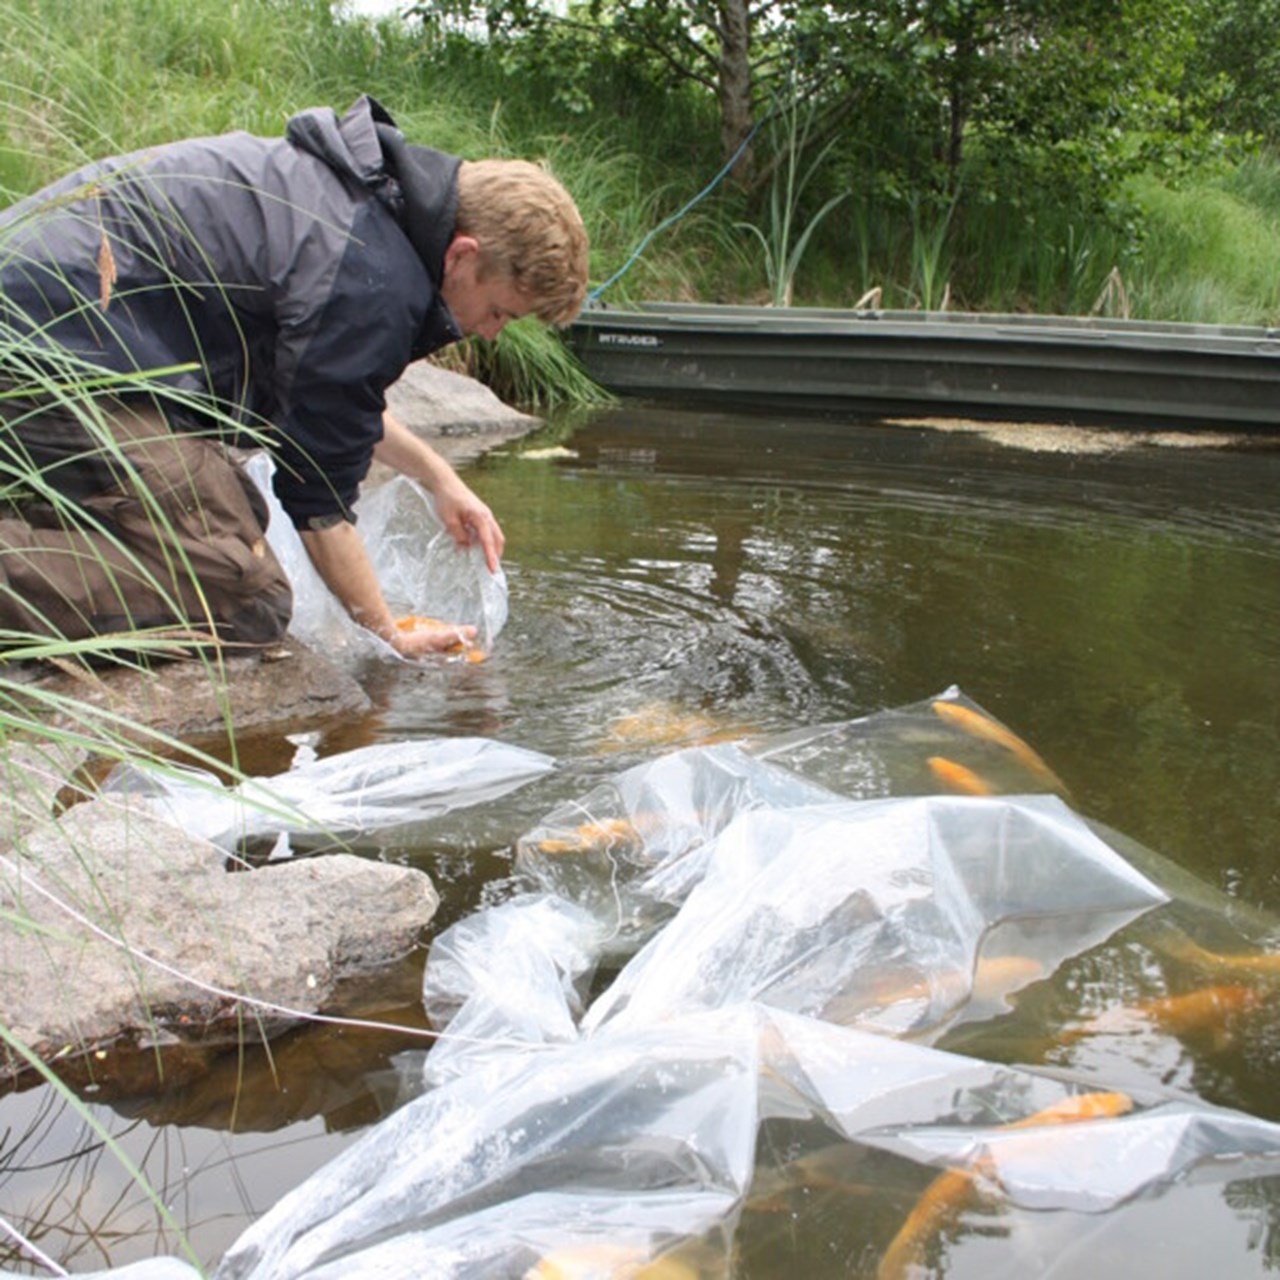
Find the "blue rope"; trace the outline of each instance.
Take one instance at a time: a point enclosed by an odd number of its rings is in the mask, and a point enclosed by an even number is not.
[[[732,168],[764,122],[765,117],[757,121],[731,157],[713,179],[695,196],[676,212],[665,219],[650,231],[642,240],[619,269],[603,283],[588,293],[588,302],[597,300],[601,294],[619,280],[639,258],[647,247],[656,236],[684,216],[719,185]]]

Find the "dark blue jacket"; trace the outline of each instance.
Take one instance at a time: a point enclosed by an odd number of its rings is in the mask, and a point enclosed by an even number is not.
[[[182,141],[91,165],[0,213],[0,322],[37,344],[52,344],[97,367],[131,374],[190,364],[197,368],[165,379],[242,423],[262,429],[277,461],[276,493],[297,527],[314,519],[348,514],[381,436],[385,390],[410,362],[461,337],[439,293],[444,252],[453,234],[458,159],[415,146],[411,156],[389,116],[372,98],[361,97],[341,119],[324,107],[293,116],[282,140],[240,133]],[[195,425],[199,417],[170,413],[176,427]]]

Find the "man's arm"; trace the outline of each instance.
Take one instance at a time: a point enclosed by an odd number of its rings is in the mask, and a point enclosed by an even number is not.
[[[298,531],[304,548],[321,578],[354,619],[392,645],[403,657],[414,658],[448,649],[475,636],[474,625],[447,625],[437,629],[420,626],[408,631],[399,631],[378,583],[361,536],[355,526],[343,520],[327,529]],[[384,413],[384,437],[374,449],[377,459],[423,484],[432,495],[438,515],[457,544],[465,546],[478,541],[483,549],[490,572],[496,573],[505,541],[501,528],[490,510],[436,451],[413,434],[389,413]]]
[[[449,649],[460,641],[474,639],[474,626],[443,626],[438,629],[420,627],[410,631],[399,631],[379,586],[362,539],[356,527],[344,520],[323,530],[300,530],[299,535],[307,554],[323,580],[356,622],[374,632],[407,659]]]
[[[477,497],[452,468],[432,447],[412,433],[389,412],[383,414],[384,436],[373,452],[379,461],[420,482],[432,494],[438,514],[446,529],[460,547],[478,542],[483,549],[490,573],[497,571],[505,543],[505,538],[500,526],[488,506]]]

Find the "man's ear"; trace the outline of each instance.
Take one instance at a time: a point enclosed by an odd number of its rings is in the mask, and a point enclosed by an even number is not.
[[[455,234],[446,248],[443,261],[443,273],[447,276],[453,266],[479,253],[480,248],[479,243],[475,238],[464,234]]]

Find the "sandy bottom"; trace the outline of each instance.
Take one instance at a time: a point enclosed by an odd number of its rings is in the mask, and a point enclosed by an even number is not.
[[[999,445],[1033,452],[1083,454],[1113,453],[1151,447],[1209,449],[1280,449],[1280,432],[1220,432],[1205,430],[1148,430],[1066,424],[988,421],[959,418],[885,418],[886,425],[928,429],[947,432],[977,434]]]

